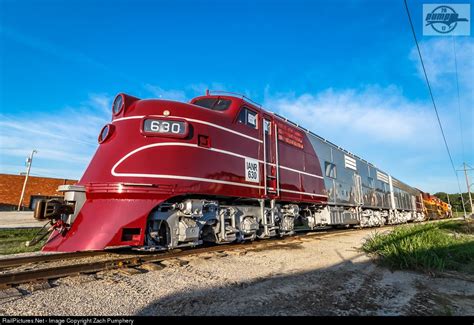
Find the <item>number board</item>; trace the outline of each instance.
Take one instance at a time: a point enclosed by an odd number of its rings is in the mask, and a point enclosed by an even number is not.
[[[247,158],[245,158],[245,177],[246,181],[251,182],[259,183],[260,179],[259,174],[259,164],[258,160]]]
[[[150,119],[148,118],[143,120],[143,132],[150,135],[158,135],[171,136],[182,137],[186,136],[188,131],[187,122],[183,121],[174,120],[156,119]]]

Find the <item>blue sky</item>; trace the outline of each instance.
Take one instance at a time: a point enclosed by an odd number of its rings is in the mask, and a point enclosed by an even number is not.
[[[110,117],[110,103],[115,93],[124,92],[142,98],[156,97],[186,100],[203,93],[206,88],[232,91],[246,94],[269,109],[295,120],[313,131],[368,160],[402,180],[427,191],[458,191],[458,186],[446,153],[421,71],[403,1],[89,1],[24,1],[0,0],[0,172],[17,173],[24,170],[24,159],[34,147],[38,151],[31,172],[38,175],[79,178],[95,150],[97,134]],[[408,1],[449,144],[457,167],[464,161],[474,165],[473,105],[474,101],[474,42],[472,37],[455,37],[459,73],[461,122],[458,110],[452,37],[422,37],[422,4],[432,2]]]

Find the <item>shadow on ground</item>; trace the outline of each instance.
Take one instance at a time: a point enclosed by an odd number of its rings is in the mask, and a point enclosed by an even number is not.
[[[221,278],[217,281],[220,285],[206,289],[196,289],[190,288],[154,301],[144,308],[138,311],[137,315],[474,315],[474,283],[456,279],[434,278],[420,273],[396,271],[392,272],[369,261],[355,262],[362,254],[358,255],[351,260],[345,260],[339,252],[342,262],[327,268],[295,273],[287,275],[275,274],[243,282],[236,282]],[[196,272],[191,268],[183,268],[183,272]]]

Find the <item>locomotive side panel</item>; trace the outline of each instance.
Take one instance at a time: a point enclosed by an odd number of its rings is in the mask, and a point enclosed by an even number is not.
[[[391,200],[391,194],[389,182],[389,175],[388,175],[380,170],[379,169],[375,169],[375,177],[376,175],[375,183],[377,195],[382,201],[382,208],[387,210],[391,209],[392,205]]]
[[[355,157],[357,165],[357,172],[360,177],[361,188],[363,205],[371,208],[376,207],[376,201],[374,195],[374,184],[370,180],[370,173],[368,164],[360,160]]]
[[[302,191],[306,193],[319,193],[322,198],[326,199],[327,193],[324,186],[324,182],[320,167],[318,158],[314,154],[309,152],[310,151],[305,150],[304,159],[305,167],[304,171],[306,172],[304,174],[300,174],[302,187]]]
[[[333,205],[350,206],[357,206],[364,205],[365,201],[364,197],[369,198],[374,189],[368,182],[368,165],[358,158],[348,154],[335,146],[317,137],[310,134],[309,136],[311,143],[318,154],[320,164],[323,166],[323,173],[326,189],[329,195],[328,203]]]
[[[314,149],[318,154],[319,162],[323,170],[324,183],[328,194],[328,207],[329,217],[328,224],[358,224],[357,213],[348,210],[348,208],[357,206],[357,202],[361,202],[362,198],[362,193],[361,188],[356,186],[356,172],[352,169],[345,167],[345,163],[344,152],[323,140],[309,133],[308,137]]]
[[[308,136],[309,140],[315,151],[318,155],[317,157],[322,170],[322,174],[324,181],[325,192],[328,197],[328,204],[336,204],[336,189],[335,184],[336,172],[336,168],[333,163],[331,146],[326,143],[320,139],[310,134]]]
[[[374,195],[376,203],[377,208],[384,209],[390,209],[389,200],[387,200],[386,187],[387,184],[382,181],[377,177],[378,171],[374,166],[370,166],[368,167],[369,171],[371,180],[369,181],[373,182],[374,191]]]
[[[394,224],[422,218],[416,211],[417,207],[417,191],[393,178],[389,175],[365,161],[355,156],[327,141],[316,136],[310,135],[310,140],[316,151],[323,169],[323,174],[327,193],[330,195],[328,201],[328,209],[330,216],[330,224],[352,224],[357,223],[363,226],[373,226],[382,225],[386,223]]]
[[[394,178],[392,178],[393,188],[394,188],[395,204],[396,204],[395,208],[399,210],[406,211],[416,211],[416,202],[417,190],[409,186]]]
[[[332,148],[332,155],[333,159],[332,163],[335,165],[336,171],[335,187],[336,205],[349,205],[353,206],[356,205],[356,197],[355,199],[356,191],[354,181],[354,174],[355,174],[353,170],[345,167],[344,164],[345,160],[343,152],[337,149]]]
[[[380,193],[380,189],[377,185],[378,183],[376,177],[376,168],[364,162],[362,162],[363,167],[361,173],[364,195],[364,202],[365,206],[376,209],[384,209],[384,195]]]
[[[301,201],[301,194],[302,190],[300,173],[295,172],[289,169],[304,171],[304,151],[282,141],[278,141],[279,166],[280,164],[279,172],[279,176],[281,199],[290,201],[292,200]]]
[[[297,201],[320,204],[327,201],[321,168],[317,155],[309,141],[305,133],[278,117],[274,117],[274,121],[276,126],[278,149],[280,193],[280,200],[285,201]]]

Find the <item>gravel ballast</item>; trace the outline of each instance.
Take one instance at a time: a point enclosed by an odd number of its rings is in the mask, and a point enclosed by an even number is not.
[[[214,253],[166,261],[161,264],[147,265],[139,269],[106,271],[93,275],[84,275],[56,280],[42,285],[22,285],[16,289],[21,295],[11,291],[0,295],[0,314],[5,315],[474,315],[474,283],[465,279],[435,277],[415,272],[393,271],[378,266],[367,256],[359,250],[364,240],[373,230],[360,230],[353,232],[324,237],[308,237],[270,249],[238,250],[225,253]]]

